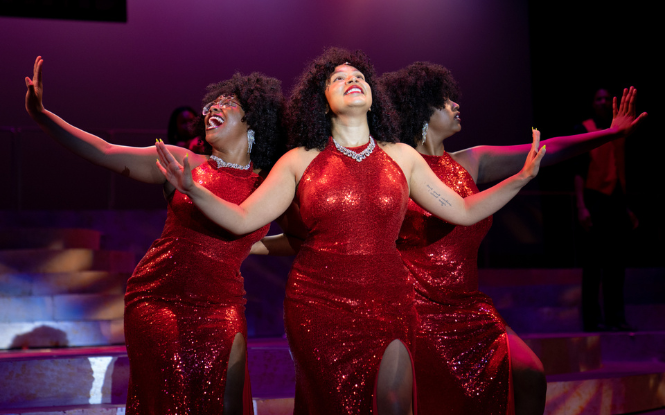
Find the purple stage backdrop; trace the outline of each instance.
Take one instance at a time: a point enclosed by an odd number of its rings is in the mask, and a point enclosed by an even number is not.
[[[85,129],[137,128],[148,129],[164,128],[172,108],[186,104],[198,107],[206,85],[229,77],[234,72],[260,71],[282,80],[287,93],[307,61],[330,45],[364,50],[372,59],[379,73],[396,70],[417,60],[427,60],[450,67],[463,88],[464,132],[450,141],[452,146],[459,147],[483,143],[515,143],[529,140],[532,115],[527,1],[447,0],[413,0],[408,2],[395,0],[329,1],[294,0],[200,1],[184,3],[171,0],[127,1],[127,23],[108,23],[0,17],[0,86],[2,104],[0,127],[33,125],[23,108],[25,89],[23,78],[30,75],[35,56],[44,56],[45,106],[75,125]],[[497,97],[510,97],[510,111],[496,111]]]

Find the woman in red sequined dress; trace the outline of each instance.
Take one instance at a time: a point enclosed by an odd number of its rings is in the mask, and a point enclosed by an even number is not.
[[[254,243],[267,233],[267,225],[238,236],[215,225],[200,212],[187,197],[166,181],[155,164],[157,153],[155,147],[141,148],[116,146],[72,126],[54,114],[44,109],[42,103],[41,58],[36,59],[33,79],[27,78],[26,109],[47,134],[76,154],[94,163],[139,181],[162,185],[168,202],[167,220],[161,237],[154,242],[129,279],[125,299],[125,335],[130,367],[130,380],[127,407],[127,414],[155,414],[178,413],[201,414],[251,414],[253,410],[247,370],[245,340],[247,335],[243,281],[238,269]],[[279,126],[283,103],[279,81],[256,73],[248,76],[234,75],[231,79],[208,87],[203,114],[198,126],[200,136],[205,136],[211,155],[198,155],[182,147],[168,146],[177,160],[189,160],[194,180],[214,194],[234,204],[244,201],[262,182],[258,169],[271,167],[283,142]]]
[[[406,145],[395,143],[391,109],[380,89],[373,89],[374,71],[365,54],[331,48],[310,64],[296,86],[288,111],[293,149],[280,159],[257,191],[239,206],[224,202],[191,180],[188,161],[182,166],[158,143],[161,167],[166,177],[216,223],[237,234],[249,232],[270,222],[283,213],[295,198],[308,233],[290,272],[285,305],[285,325],[296,368],[295,414],[407,414],[415,412],[415,385],[411,360],[417,316],[414,306],[413,284],[394,244],[410,197],[448,221],[469,225],[492,214],[518,192],[537,172],[544,150],[531,152],[521,173],[474,197],[464,199],[439,181],[416,151]]]
[[[494,414],[542,414],[545,403],[546,382],[541,362],[522,340],[506,325],[488,296],[478,291],[477,251],[481,242],[491,225],[491,217],[470,226],[456,226],[436,217],[410,200],[397,245],[404,262],[416,280],[416,307],[421,319],[417,334],[415,364],[419,390],[419,409],[421,414],[464,414],[471,413]],[[382,75],[381,81],[400,117],[401,141],[415,147],[439,178],[461,196],[465,198],[478,193],[476,184],[499,180],[518,172],[532,145],[521,145],[502,147],[480,146],[448,154],[444,151],[443,140],[461,130],[457,86],[449,71],[441,66],[424,62],[417,62],[402,70]],[[633,104],[635,93],[632,89],[625,92],[611,128],[598,133],[552,138],[543,142],[549,148],[543,165],[550,165],[590,150],[608,141],[629,134],[643,116],[636,119]],[[534,139],[539,138],[539,131],[533,130]]]

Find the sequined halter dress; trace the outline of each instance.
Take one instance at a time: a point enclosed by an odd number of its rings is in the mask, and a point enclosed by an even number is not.
[[[125,335],[130,367],[130,380],[126,414],[223,414],[223,402],[228,362],[232,344],[237,332],[247,337],[243,280],[239,270],[241,263],[247,256],[253,243],[265,236],[268,226],[246,235],[238,236],[232,235],[207,219],[186,196],[176,190],[169,199],[166,223],[161,237],[154,242],[129,280],[125,300]],[[250,170],[239,170],[226,167],[218,168],[212,160],[193,169],[193,178],[216,195],[237,205],[247,198],[260,184],[261,178]],[[248,373],[245,374],[244,414],[252,414],[252,405]]]
[[[421,320],[418,328],[415,358],[416,377],[418,382],[418,406],[421,415],[446,414],[473,414],[504,415],[513,413],[509,350],[505,323],[488,296],[478,291],[477,253],[481,242],[491,225],[491,217],[470,226],[454,226],[436,217],[410,200],[397,245],[404,262],[416,280],[416,307]],[[445,152],[442,157],[422,155],[440,180],[463,197],[475,194],[478,190],[470,174]]]
[[[288,281],[285,304],[285,324],[296,371],[295,413],[312,415],[369,414],[374,406],[374,391],[379,365],[385,349],[393,340],[399,339],[412,351],[417,316],[413,302],[413,283],[401,260],[395,245],[408,200],[408,185],[400,167],[378,145],[368,157],[359,162],[339,152],[330,141],[327,146],[307,167],[299,183],[296,196],[303,222],[308,227],[309,233],[293,264]],[[363,147],[352,149],[359,153]]]

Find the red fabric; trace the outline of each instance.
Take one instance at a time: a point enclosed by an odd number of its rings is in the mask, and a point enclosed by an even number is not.
[[[395,339],[399,339],[413,352],[414,334],[417,318],[413,302],[413,283],[402,263],[395,245],[408,200],[408,185],[400,168],[378,145],[370,155],[360,162],[342,154],[330,143],[308,166],[298,186],[297,198],[303,222],[309,229],[309,234],[293,264],[287,287],[285,305],[285,323],[296,372],[295,414],[369,414],[373,408],[375,380],[385,348]]]
[[[585,187],[608,195],[612,195],[618,180],[625,194],[625,187],[626,183],[625,176],[625,139],[622,138],[606,143],[590,151],[590,162],[585,183]],[[582,123],[588,132],[598,131],[593,119],[588,119]]]
[[[419,409],[421,414],[490,414],[503,415],[511,412],[511,385],[508,340],[504,322],[489,297],[478,291],[477,253],[480,244],[490,227],[492,219],[488,218],[468,227],[452,225],[435,217],[410,200],[397,245],[404,262],[415,278],[416,306],[420,319],[416,342],[415,365],[418,384]],[[434,172],[444,183],[464,198],[479,191],[469,173],[448,154],[441,156],[423,156]]]
[[[267,232],[268,226],[246,235],[235,236],[216,226],[199,211],[186,196],[176,191],[169,202],[166,223],[161,237],[154,242],[129,280],[125,300],[125,335],[130,367],[130,382],[127,406],[127,414],[155,414],[178,413],[203,414],[222,413],[229,353],[236,334],[240,333],[247,339],[243,280],[238,270],[242,261],[248,254],[253,243],[261,239]],[[259,176],[251,172],[225,168],[218,169],[210,162],[201,165],[192,172],[194,179],[218,196],[233,203],[240,203],[254,191],[261,181]],[[244,412],[251,415],[251,404]]]

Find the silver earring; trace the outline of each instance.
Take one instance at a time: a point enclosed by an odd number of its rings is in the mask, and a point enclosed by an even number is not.
[[[422,145],[424,145],[426,141],[426,136],[428,128],[428,122],[424,122],[422,129],[422,142],[421,140]]]
[[[248,129],[247,133],[248,143],[248,154],[250,154],[252,149],[253,144],[255,140],[255,134],[253,130],[252,129]]]

